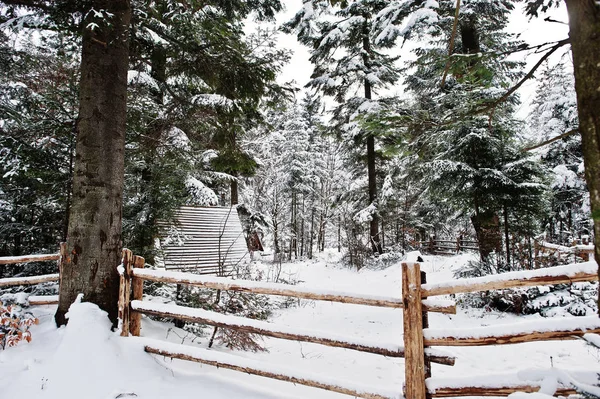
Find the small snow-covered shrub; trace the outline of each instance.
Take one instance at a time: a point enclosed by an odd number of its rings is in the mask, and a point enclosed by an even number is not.
[[[31,335],[29,328],[34,324],[38,324],[38,319],[33,316],[30,312],[24,312],[21,306],[14,304],[5,305],[0,301],[0,346],[3,350],[7,347],[16,346],[19,342],[24,341],[31,342]]]
[[[486,291],[461,295],[457,301],[472,307],[484,308],[520,314],[533,314],[538,313],[545,317],[568,315],[577,316],[589,316],[597,313],[598,282],[582,282],[581,283],[563,284],[525,288],[518,288]]]
[[[545,317],[569,314],[575,316],[594,315],[597,311],[598,282],[582,282],[581,283],[563,284],[485,291],[460,295],[458,301],[468,306],[480,308],[485,308],[520,314],[533,314],[538,313]],[[486,261],[471,261],[454,272],[454,278],[470,278],[498,274],[515,270],[493,256]]]

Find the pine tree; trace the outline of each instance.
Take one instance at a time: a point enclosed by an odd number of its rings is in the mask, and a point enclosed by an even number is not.
[[[315,67],[312,78],[307,86],[314,88],[326,95],[332,96],[340,105],[334,112],[334,117],[339,128],[343,130],[345,139],[350,147],[359,146],[366,149],[368,208],[372,210],[369,217],[369,241],[373,252],[382,254],[381,238],[379,228],[377,168],[375,136],[361,129],[357,122],[357,117],[372,111],[376,104],[374,97],[378,90],[396,82],[399,76],[395,65],[396,57],[388,56],[383,50],[394,46],[397,38],[404,32],[393,28],[402,23],[404,19],[420,7],[428,8],[429,4],[422,5],[418,2],[379,1],[367,0],[345,1],[333,1],[329,2],[305,0],[302,8],[286,26],[287,30],[297,32],[299,41],[311,48],[311,61]],[[419,20],[430,14],[423,13]]]
[[[552,183],[552,215],[547,222],[546,228],[551,241],[571,246],[573,238],[581,234],[590,234],[591,230],[588,219],[589,209],[589,198],[586,194],[587,190],[583,173],[583,155],[581,145],[581,138],[579,134],[570,134],[559,140],[542,147],[538,150],[544,163],[554,176]],[[577,128],[578,124],[576,99],[573,75],[565,60],[557,64],[546,68],[542,72],[539,85],[532,106],[529,123],[534,136],[538,142],[544,142]]]
[[[478,238],[482,260],[487,259],[492,252],[502,252],[502,234],[500,228],[504,224],[505,254],[510,264],[509,232],[518,228],[510,221],[519,220],[519,216],[538,216],[544,210],[542,171],[534,160],[521,155],[515,137],[519,127],[512,114],[517,99],[513,97],[491,108],[486,115],[479,111],[496,99],[519,74],[519,63],[506,60],[505,50],[521,43],[515,42],[509,43],[510,37],[503,31],[513,4],[509,1],[496,2],[472,1],[462,3],[454,25],[455,1],[440,2],[438,23],[432,26],[428,35],[430,42],[415,51],[418,57],[414,64],[415,72],[407,78],[407,85],[416,97],[414,106],[407,108],[399,118],[411,153],[418,155],[418,174],[426,183],[427,194],[437,203],[465,213],[470,218]],[[456,43],[448,57],[448,44],[453,36]],[[538,199],[539,207],[527,206],[533,197]],[[526,234],[531,235],[536,226],[531,226]]]

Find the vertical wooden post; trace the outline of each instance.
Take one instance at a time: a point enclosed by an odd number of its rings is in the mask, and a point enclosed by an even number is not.
[[[67,244],[66,242],[62,242],[61,244],[60,242],[59,250],[60,256],[57,262],[59,271],[59,287],[62,279],[62,272],[64,263],[67,259],[68,255],[67,248]]]
[[[422,314],[422,325],[423,329],[428,328],[429,328],[428,315],[428,311],[423,309]],[[425,378],[427,378],[431,377],[431,362],[429,359],[425,359]],[[426,272],[422,271],[420,271],[420,284],[426,284],[427,282]],[[426,297],[421,298],[426,300]]]
[[[123,249],[122,255],[122,263],[123,271],[120,277],[119,304],[119,317],[121,324],[121,336],[129,336],[130,328],[130,301],[131,279],[131,271],[133,264],[133,255],[131,251],[127,249]]]
[[[131,335],[136,336],[140,336],[141,328],[141,313],[134,311],[130,309],[130,323],[129,327]],[[132,278],[132,300],[142,300],[143,294],[143,280],[134,276]],[[145,258],[138,256],[134,256],[133,268],[143,268],[145,264]]]
[[[423,335],[422,305],[421,298],[421,282],[420,265],[417,263],[402,263],[402,292],[404,309],[403,310],[404,337],[405,355],[405,397],[412,399],[426,399],[424,350]]]

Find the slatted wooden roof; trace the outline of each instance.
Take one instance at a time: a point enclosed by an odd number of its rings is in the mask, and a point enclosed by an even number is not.
[[[248,257],[248,251],[246,242],[238,214],[235,207],[201,207],[183,206],[176,213],[176,223],[173,227],[177,229],[180,240],[169,240],[161,239],[161,248],[164,253],[164,263],[166,269],[193,269],[202,274],[217,274],[229,271]]]

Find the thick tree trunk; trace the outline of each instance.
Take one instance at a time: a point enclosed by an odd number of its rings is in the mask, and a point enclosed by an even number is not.
[[[88,13],[82,25],[97,24],[94,29],[85,29],[82,42],[81,78],[80,87],[80,107],[73,187],[73,199],[70,213],[67,243],[69,257],[62,262],[59,305],[55,318],[58,325],[66,324],[65,314],[79,293],[83,293],[85,301],[92,302],[107,312],[116,327],[119,278],[117,267],[121,261],[121,239],[122,197],[124,177],[124,138],[125,134],[128,60],[128,28],[131,16],[131,9],[129,0],[98,0],[90,3],[90,7],[110,13],[112,17],[97,18],[93,12]]]
[[[573,56],[575,83],[578,107],[579,129],[582,139],[582,144],[584,159],[586,180],[590,195],[591,208],[594,227],[595,260],[600,264],[600,4],[593,0],[566,0],[569,17],[570,36]],[[600,278],[600,268],[598,272]]]

